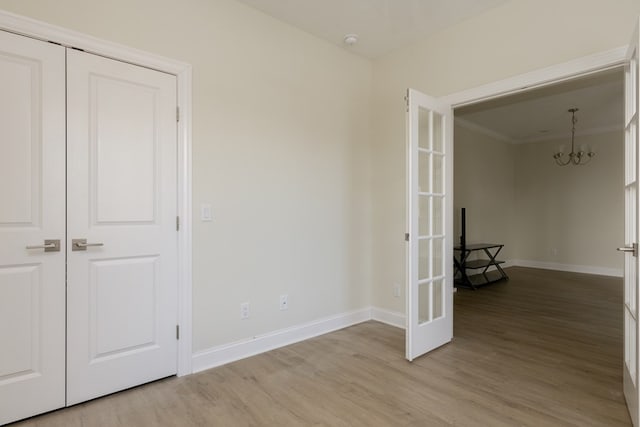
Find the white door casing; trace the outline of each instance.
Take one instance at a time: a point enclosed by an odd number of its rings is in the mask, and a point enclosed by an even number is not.
[[[176,228],[177,206],[176,79],[173,75],[69,49],[67,55],[68,155],[67,256],[68,260],[67,325],[67,404],[73,404],[177,373],[177,303],[178,297],[177,254],[178,232]],[[85,239],[89,246],[79,251],[72,239]]]
[[[408,244],[407,249],[407,301],[406,358],[410,361],[450,341],[453,333],[453,223],[453,115],[451,106],[409,88],[407,95],[407,203]]]
[[[38,413],[62,407],[65,403],[65,252],[65,137],[64,114],[65,98],[64,47],[4,32],[0,32],[0,158],[0,352],[0,425]],[[45,252],[42,248],[29,249],[25,247],[43,245],[47,239],[60,240],[61,250]]]
[[[638,101],[640,94],[640,88],[638,84],[639,67],[638,62],[638,51],[640,43],[638,29],[640,25],[637,24],[628,49],[625,71],[625,178],[624,186],[625,198],[625,246],[632,250],[624,252],[624,302],[623,306],[624,326],[624,360],[623,389],[630,415],[634,426],[638,426],[639,420],[638,366],[639,360],[638,345],[639,341],[638,314],[638,260],[637,245],[639,241],[638,230],[639,199],[638,194],[639,137],[638,132]]]

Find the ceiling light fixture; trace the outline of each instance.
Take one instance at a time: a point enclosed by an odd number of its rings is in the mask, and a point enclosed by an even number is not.
[[[357,43],[358,41],[358,35],[356,34],[346,34],[343,40],[346,45],[351,46]]]
[[[577,108],[572,108],[568,110],[572,115],[572,123],[571,146],[571,151],[565,161],[564,154],[561,150],[554,154],[553,158],[555,159],[557,165],[561,166],[565,166],[570,164],[575,165],[583,165],[587,163],[595,156],[595,152],[590,151],[586,152],[581,150],[582,151],[575,152],[574,145],[576,124],[578,119],[575,117],[575,113],[580,110]]]

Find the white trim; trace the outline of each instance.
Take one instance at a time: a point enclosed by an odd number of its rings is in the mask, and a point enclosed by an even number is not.
[[[578,265],[554,263],[531,260],[511,260],[510,264],[513,266],[533,268],[580,273],[616,277],[623,277],[623,269],[619,269],[594,266]]]
[[[178,305],[178,322],[180,326],[180,340],[178,346],[178,357],[177,376],[192,374],[192,343],[193,339],[192,312],[192,67],[188,66],[177,75],[178,83],[178,104],[180,111],[180,119],[178,123],[178,167],[178,213],[180,220],[180,228],[178,240],[179,257],[178,262],[179,286]]]
[[[376,307],[371,307],[371,319],[379,322],[402,329],[406,329],[406,316],[402,313],[391,311],[384,309]]]
[[[516,76],[467,90],[455,93],[442,97],[442,101],[451,105],[455,108],[521,92],[587,75],[606,69],[624,65],[625,60],[626,46],[591,55]]]
[[[371,308],[363,309],[325,318],[299,325],[275,331],[244,340],[218,346],[205,350],[197,352],[193,355],[193,373],[198,372],[226,364],[311,338],[371,320]]]
[[[179,170],[178,174],[178,213],[181,223],[181,228],[178,239],[179,252],[178,267],[179,282],[178,287],[178,312],[181,336],[178,345],[178,363],[177,372],[179,376],[191,373],[192,335],[192,273],[191,198],[192,190],[191,171],[192,133],[191,129],[192,78],[192,68],[190,64],[178,61],[107,41],[29,18],[0,10],[0,29],[30,37],[74,47],[99,55],[142,66],[175,75],[177,79],[178,93],[178,105],[181,117],[178,127]]]

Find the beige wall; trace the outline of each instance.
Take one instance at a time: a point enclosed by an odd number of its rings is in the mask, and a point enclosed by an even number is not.
[[[194,347],[196,351],[338,313],[372,305],[403,313],[405,298],[393,298],[392,283],[404,284],[405,176],[404,94],[407,86],[439,96],[626,44],[640,6],[637,0],[605,2],[598,0],[514,0],[372,63],[230,0],[110,0],[0,0],[0,8],[123,44],[191,63],[194,70],[193,170],[194,196]],[[200,203],[212,203],[214,222],[202,223],[197,219]],[[251,301],[251,319],[239,320],[239,303]],[[287,312],[278,311],[278,295],[288,292],[291,306]]]
[[[567,147],[567,139],[517,144],[501,141],[458,124],[455,128],[454,190],[457,226],[460,207],[467,207],[467,242],[497,242],[506,244],[498,258],[519,264],[566,269],[576,268],[609,274],[620,273],[623,266],[623,258],[614,249],[624,241],[623,140],[623,131],[577,136],[579,146],[586,145],[596,152],[596,156],[588,166],[557,167],[552,156],[561,145]],[[455,239],[460,236],[456,228]]]
[[[445,30],[425,40],[374,61],[372,166],[373,176],[373,223],[374,235],[373,305],[393,311],[404,312],[404,299],[393,298],[390,289],[393,283],[405,283],[405,244],[402,237],[405,230],[405,115],[403,96],[407,88],[413,88],[434,96],[446,95],[592,54],[623,46],[628,43],[640,10],[640,3],[636,0],[619,0],[608,2],[597,0],[514,0]]]
[[[143,50],[193,64],[193,192],[194,222],[193,249],[194,347],[196,351],[370,305],[370,228],[371,224],[369,151],[372,63],[230,0],[115,0],[106,2],[93,0],[0,0],[0,8]],[[212,203],[214,222],[199,222],[199,204]],[[251,319],[240,320],[240,302],[251,302]],[[279,311],[279,294],[289,294],[289,310]]]
[[[557,264],[595,267],[622,271],[624,258],[614,250],[624,242],[623,141],[623,131],[611,133],[575,137],[580,145],[587,145],[597,153],[590,165],[557,167],[551,157],[560,145],[566,145],[566,140],[547,141],[518,145],[516,152],[516,203],[515,207],[516,223],[515,232],[516,258],[521,260]]]
[[[511,260],[515,255],[514,232],[516,146],[508,142],[500,141],[456,123],[454,145],[454,208],[455,212],[454,233],[454,243],[459,244],[460,228],[460,208],[466,208],[467,223],[467,243],[478,243],[482,242],[501,243],[505,245],[499,256],[499,260]]]

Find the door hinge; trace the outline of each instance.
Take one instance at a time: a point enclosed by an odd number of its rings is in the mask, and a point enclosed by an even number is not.
[[[409,92],[407,89],[407,92],[405,96],[404,97],[405,102],[406,106],[406,112],[409,112],[410,107],[409,104]]]
[[[176,121],[179,122],[180,120],[180,112],[179,107],[176,107]]]
[[[176,325],[176,339],[179,340],[180,338],[180,330],[179,325]]]
[[[178,215],[176,218],[176,231],[179,231],[180,227],[180,220]]]
[[[408,242],[409,242],[410,238],[410,234],[409,233],[405,233],[405,241]]]

